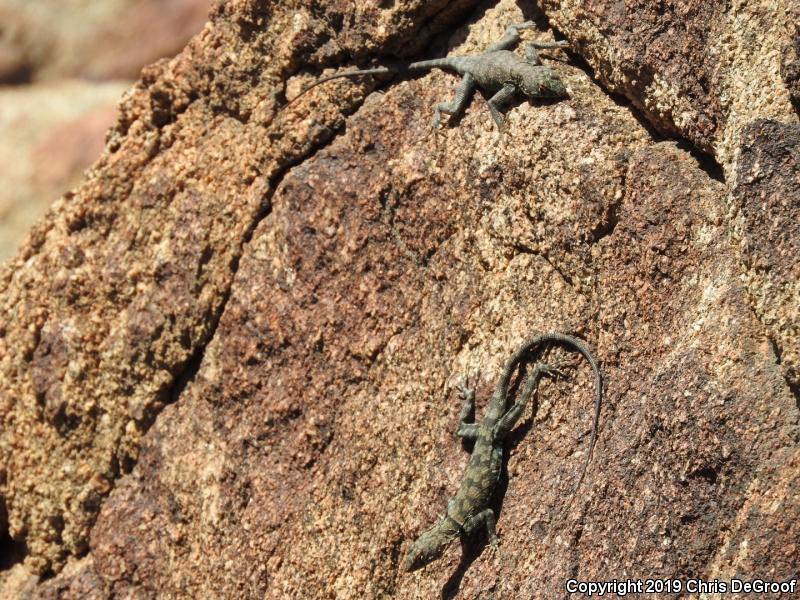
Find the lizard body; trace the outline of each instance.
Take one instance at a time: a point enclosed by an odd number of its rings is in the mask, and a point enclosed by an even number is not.
[[[591,458],[596,440],[602,394],[602,379],[600,370],[592,354],[582,342],[574,337],[558,333],[547,333],[535,337],[522,344],[508,361],[487,407],[483,421],[479,424],[467,422],[474,410],[475,396],[474,391],[461,384],[459,390],[464,401],[456,434],[463,439],[474,440],[474,447],[458,491],[448,503],[445,515],[417,539],[405,557],[402,566],[406,572],[418,569],[439,557],[450,542],[458,537],[464,537],[485,526],[491,546],[497,546],[494,511],[489,506],[501,472],[504,441],[520,417],[528,401],[543,376],[559,372],[555,368],[540,362],[536,363],[517,401],[509,409],[507,399],[511,378],[526,356],[542,344],[561,343],[575,348],[589,363],[595,373],[595,409],[589,451],[575,490],[580,486]]]
[[[453,115],[460,113],[466,105],[474,89],[478,87],[494,94],[488,102],[489,110],[497,126],[502,129],[503,121],[499,108],[517,92],[529,98],[562,98],[567,96],[566,89],[558,74],[551,68],[542,64],[536,49],[563,48],[567,42],[529,42],[525,48],[525,59],[507,49],[520,40],[519,31],[535,26],[530,22],[509,26],[504,37],[481,54],[472,56],[450,57],[414,62],[405,65],[346,71],[321,78],[302,91],[289,102],[287,106],[318,85],[337,78],[369,75],[418,73],[437,68],[453,72],[463,76],[453,101],[448,103],[439,103],[436,107],[432,127],[438,127],[442,113]]]

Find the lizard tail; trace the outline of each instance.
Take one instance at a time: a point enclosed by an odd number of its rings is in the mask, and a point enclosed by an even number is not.
[[[592,425],[592,430],[589,450],[576,486],[567,505],[570,506],[584,478],[591,460],[596,442],[602,399],[602,390],[603,384],[601,371],[592,353],[582,341],[572,336],[555,332],[550,332],[535,337],[522,344],[509,360],[506,367],[501,376],[496,393],[500,393],[502,398],[506,396],[512,375],[525,356],[542,344],[555,342],[564,344],[573,347],[587,360],[595,375],[595,396],[594,400],[595,408]]]
[[[330,75],[322,78],[316,81],[305,88],[293,98],[284,105],[281,110],[287,107],[314,88],[329,81],[340,78],[351,77],[366,75],[372,75],[393,74],[398,70],[387,67],[376,67],[376,68],[356,70],[350,70]]]
[[[443,57],[445,58],[440,58],[418,61],[408,64],[407,69],[410,72],[428,71],[434,68],[438,68],[444,70],[460,72],[463,63],[460,59],[464,57]]]

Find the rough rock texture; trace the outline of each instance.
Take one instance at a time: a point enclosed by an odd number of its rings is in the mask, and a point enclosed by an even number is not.
[[[608,89],[625,96],[664,134],[685,139],[699,150],[713,154],[725,169],[730,169],[742,130],[756,116],[781,119],[791,118],[792,110],[789,93],[781,77],[781,54],[797,34],[793,23],[797,15],[794,0],[737,0],[733,2],[681,0],[657,3],[643,1],[621,2],[602,0],[591,2],[542,0],[552,25],[562,31]]]
[[[263,126],[272,118],[265,96],[285,75],[292,62],[307,54],[325,30],[316,20],[305,26],[291,12],[272,16],[271,7],[223,5],[217,15],[219,28],[206,30],[179,58],[150,67],[124,104],[104,154],[79,189],[57,202],[16,258],[0,272],[3,320],[0,329],[0,413],[3,425],[0,435],[0,494],[8,507],[10,535],[26,544],[28,563],[39,573],[59,568],[66,558],[88,551],[88,535],[102,501],[117,477],[136,461],[140,437],[166,402],[175,400],[203,351],[226,302],[244,242],[269,205],[272,179],[303,151],[289,136],[271,144]],[[422,3],[398,8],[394,17],[416,23],[408,33],[413,35],[443,7]],[[333,124],[320,123],[308,143],[331,137]],[[374,40],[396,37],[395,30],[378,20]],[[262,29],[258,40],[246,41],[256,26]],[[252,73],[257,73],[262,83],[254,88]]]
[[[800,5],[795,5],[792,17],[794,24],[792,39],[787,42],[784,47],[782,53],[781,74],[796,111],[800,114]]]
[[[741,255],[752,303],[757,315],[769,329],[789,382],[796,392],[800,393],[800,263],[800,142],[800,129],[796,126],[758,119],[743,131],[735,182],[730,198],[737,218],[733,220],[741,246]]]
[[[0,574],[0,593],[56,598],[165,597],[286,598],[550,598],[561,593],[566,578],[797,578],[800,505],[797,328],[798,123],[785,88],[769,106],[741,98],[739,84],[698,94],[697,116],[678,123],[650,101],[651,86],[624,88],[654,126],[645,128],[636,109],[619,104],[560,52],[549,62],[563,75],[572,95],[564,102],[511,104],[505,136],[497,133],[479,96],[455,125],[431,132],[432,105],[452,94],[454,77],[436,72],[362,98],[372,82],[342,81],[319,88],[281,114],[276,108],[325,67],[390,54],[423,55],[426,42],[456,54],[477,51],[498,38],[509,23],[542,16],[531,4],[506,1],[473,12],[470,2],[325,3],[268,3],[240,0],[219,5],[211,25],[176,59],[150,68],[127,98],[105,152],[79,189],[56,206],[0,278],[0,500],[7,505],[9,534],[25,557]],[[409,576],[398,569],[409,542],[435,519],[456,487],[467,455],[453,436],[459,405],[451,388],[459,376],[479,372],[479,411],[504,361],[523,338],[549,329],[578,332],[594,347],[608,378],[596,457],[575,503],[564,506],[586,452],[591,412],[590,372],[581,364],[568,379],[543,382],[532,415],[513,439],[498,503],[498,553],[453,547],[435,564]],[[547,7],[553,22],[588,62],[616,48],[619,21],[601,5],[592,5],[592,35]],[[706,56],[692,52],[641,55],[655,79],[684,86]],[[724,64],[745,64],[759,48],[784,47],[785,22],[768,23],[749,47],[719,44]],[[719,6],[714,21],[762,26],[753,5]],[[780,72],[781,52],[762,56],[771,76]],[[714,112],[722,95],[735,111]],[[653,139],[662,134],[682,137],[680,144]]]

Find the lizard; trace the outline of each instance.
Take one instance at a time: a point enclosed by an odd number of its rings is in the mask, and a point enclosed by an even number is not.
[[[559,373],[558,368],[537,361],[517,401],[509,408],[507,399],[511,378],[526,356],[538,347],[545,344],[558,343],[573,347],[588,361],[595,375],[595,408],[588,454],[577,484],[573,492],[573,497],[582,483],[595,446],[602,398],[602,376],[596,360],[583,342],[574,337],[560,333],[550,332],[532,338],[522,344],[507,362],[487,407],[483,421],[479,424],[470,421],[474,419],[475,392],[462,382],[457,387],[463,402],[456,433],[457,437],[474,441],[474,446],[457,494],[448,502],[445,514],[415,541],[402,561],[403,571],[414,571],[428,564],[440,556],[451,541],[457,538],[466,538],[474,531],[485,528],[491,546],[496,549],[498,541],[495,529],[496,515],[489,505],[500,475],[504,441],[519,418],[542,376]]]
[[[528,42],[525,47],[523,59],[508,49],[520,40],[520,30],[535,27],[532,21],[507,27],[504,37],[481,54],[470,56],[449,57],[413,62],[407,64],[346,71],[321,78],[304,89],[285,105],[284,109],[318,85],[334,79],[367,75],[401,74],[423,72],[436,68],[461,74],[462,78],[452,101],[437,104],[432,123],[434,129],[438,127],[442,114],[457,115],[463,110],[476,87],[495,94],[487,102],[491,116],[499,129],[503,130],[503,117],[500,111],[501,106],[518,92],[531,99],[554,99],[567,97],[567,90],[557,72],[541,62],[537,49],[563,48],[568,44],[564,41],[552,42]]]

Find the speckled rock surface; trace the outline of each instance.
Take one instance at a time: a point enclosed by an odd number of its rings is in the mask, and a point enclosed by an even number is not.
[[[311,62],[315,47],[336,15],[335,7],[318,17],[247,3],[221,5],[216,15],[218,27],[205,30],[180,57],[151,66],[121,106],[118,122],[109,134],[105,152],[80,187],[57,202],[14,259],[0,271],[0,420],[0,498],[7,507],[9,535],[26,547],[26,563],[39,574],[58,570],[67,558],[88,552],[88,534],[103,500],[117,478],[135,463],[141,437],[165,403],[175,400],[196,366],[224,307],[245,241],[270,205],[271,181],[312,143],[332,137],[334,125],[344,118],[331,106],[329,118],[316,123],[302,145],[278,127],[271,135],[265,128],[273,118],[275,86],[300,62]],[[363,18],[375,28],[374,40],[388,44],[397,34],[387,24],[396,19],[410,23],[407,35],[414,36],[428,23],[457,8],[421,2],[385,13],[383,22],[368,10]],[[343,31],[370,31],[358,20]],[[249,35],[258,26],[258,40]],[[261,83],[253,87],[253,72]]]
[[[800,263],[800,135],[800,128],[768,120],[757,120],[743,132],[735,183],[730,198],[735,217],[732,221],[736,229],[736,237],[741,245],[741,253],[751,300],[757,315],[769,329],[771,339],[789,382],[794,389],[800,391]]]
[[[791,39],[784,45],[781,58],[781,75],[785,85],[788,90],[796,111],[800,114],[800,6],[795,5],[792,15],[792,19],[794,23]]]
[[[534,17],[543,29],[529,36],[553,36],[532,6],[504,1],[472,11],[468,3],[394,3],[388,7],[230,2],[217,8],[213,22],[177,59],[150,69],[125,102],[105,155],[76,194],[58,204],[3,275],[0,340],[0,495],[7,506],[9,534],[25,548],[19,561],[0,573],[0,590],[51,598],[432,598],[552,598],[569,578],[797,578],[800,529],[796,330],[796,152],[797,123],[752,109],[730,164],[716,165],[690,133],[681,144],[664,141],[560,52],[548,55],[570,89],[570,99],[552,103],[513,103],[507,113],[507,133],[498,134],[479,95],[459,123],[431,132],[432,106],[452,94],[455,78],[437,72],[363,96],[375,82],[332,82],[277,115],[280,104],[326,67],[377,56],[421,53],[428,40],[454,54],[477,51],[499,38],[508,23]],[[594,348],[606,374],[606,394],[595,458],[574,504],[564,505],[586,452],[591,418],[591,376],[584,364],[541,386],[533,412],[513,438],[499,497],[498,553],[453,545],[437,563],[409,576],[398,565],[411,540],[437,517],[455,489],[468,455],[453,435],[460,406],[452,387],[461,376],[478,373],[478,415],[502,365],[519,342],[533,333],[555,329],[579,333]]]
[[[566,36],[608,89],[627,97],[658,130],[670,136],[685,139],[698,149],[713,154],[730,175],[742,130],[756,116],[798,122],[789,97],[790,91],[781,76],[781,56],[796,38],[797,9],[795,0],[763,0],[734,2],[678,0],[664,3],[599,1],[589,2],[544,0],[545,10],[553,26]]]

